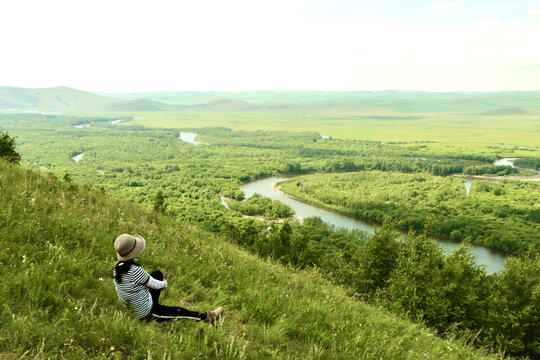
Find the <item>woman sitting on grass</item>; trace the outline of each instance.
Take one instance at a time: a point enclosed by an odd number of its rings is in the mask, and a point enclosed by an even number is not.
[[[213,325],[223,312],[223,308],[219,307],[214,310],[201,313],[190,311],[184,308],[167,306],[159,304],[159,298],[161,291],[167,287],[167,281],[164,277],[162,272],[158,270],[154,271],[150,274],[140,267],[135,258],[145,250],[146,242],[144,238],[138,235],[133,236],[126,234],[121,234],[116,240],[114,244],[118,260],[115,265],[114,270],[114,282],[117,294],[120,300],[127,306],[133,310],[136,316],[142,319],[153,319],[158,321],[177,320],[183,318],[192,319],[198,321],[204,321]]]

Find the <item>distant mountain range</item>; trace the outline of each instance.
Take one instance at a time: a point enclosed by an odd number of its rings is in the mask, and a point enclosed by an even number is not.
[[[0,109],[16,111],[105,112],[191,111],[311,111],[364,114],[379,114],[390,115],[398,113],[442,112],[478,112],[484,115],[514,116],[529,114],[528,108],[538,107],[532,112],[537,113],[540,106],[540,91],[485,92],[481,93],[461,92],[435,93],[412,91],[388,91],[370,92],[366,91],[348,92],[322,91],[264,91],[242,92],[173,92],[169,91],[119,94],[93,93],[62,86],[61,87],[34,89],[10,87],[0,87]]]
[[[121,100],[106,96],[78,90],[67,87],[61,87],[34,89],[9,87],[0,87],[0,109],[9,110],[38,110],[61,111],[159,111],[180,110],[179,106],[164,103],[149,99],[137,99]]]

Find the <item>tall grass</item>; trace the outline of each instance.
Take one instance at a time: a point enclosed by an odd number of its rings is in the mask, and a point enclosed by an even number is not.
[[[209,233],[130,203],[112,198],[96,190],[58,180],[52,176],[10,165],[0,160],[0,358],[67,358],[204,359],[209,358],[232,359],[482,359],[495,357],[464,344],[461,340],[441,339],[425,328],[358,301],[342,288],[332,285],[315,270],[297,270],[257,258]],[[169,288],[162,293],[163,303],[203,311],[219,306],[225,306],[225,316],[217,327],[190,321],[162,323],[142,322],[133,317],[117,300],[111,275],[115,257],[113,241],[122,232],[143,235],[147,241],[147,249],[138,259],[147,270],[161,269],[169,280]]]

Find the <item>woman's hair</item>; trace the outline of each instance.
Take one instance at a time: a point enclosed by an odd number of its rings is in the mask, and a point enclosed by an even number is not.
[[[123,274],[127,273],[131,267],[131,265],[138,265],[138,264],[135,259],[131,259],[123,261],[119,261],[115,264],[114,271],[115,276],[115,280],[118,284],[122,283],[122,278]]]

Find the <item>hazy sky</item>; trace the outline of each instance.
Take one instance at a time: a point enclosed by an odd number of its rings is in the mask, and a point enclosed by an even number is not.
[[[161,90],[232,91],[255,90],[420,90],[431,91],[540,90],[540,1],[502,0],[408,0],[264,0],[147,0],[46,0],[9,0],[0,2],[0,86],[45,87],[64,85],[84,90],[112,92],[128,92]]]

